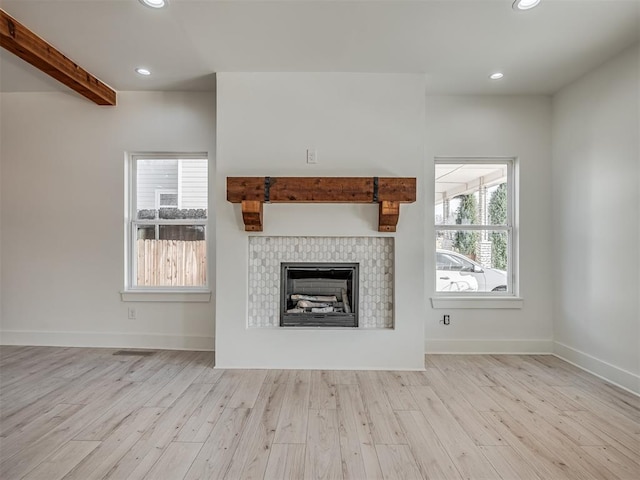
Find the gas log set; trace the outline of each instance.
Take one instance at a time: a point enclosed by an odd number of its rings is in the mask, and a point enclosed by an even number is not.
[[[297,302],[295,307],[287,310],[286,313],[328,313],[332,312],[337,313],[351,313],[351,308],[347,294],[346,289],[342,289],[340,302],[337,296],[329,296],[294,294],[290,296],[291,301]]]

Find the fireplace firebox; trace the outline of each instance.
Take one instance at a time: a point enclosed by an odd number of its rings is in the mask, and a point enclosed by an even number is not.
[[[358,293],[359,263],[281,263],[280,316],[280,326],[293,327],[358,327]]]

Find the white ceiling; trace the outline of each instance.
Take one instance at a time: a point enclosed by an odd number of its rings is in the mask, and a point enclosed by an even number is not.
[[[246,71],[425,73],[429,93],[472,94],[551,94],[640,39],[640,0],[544,0],[537,9],[518,13],[511,8],[512,0],[332,1],[303,0],[267,1],[169,0],[169,7],[158,11],[144,7],[136,0],[0,0],[2,8],[116,90],[209,90],[215,88],[215,72]],[[3,50],[0,56],[0,89],[4,91],[46,91],[66,88]],[[147,66],[154,74],[144,79],[133,72],[136,66]],[[499,69],[506,74],[501,81],[489,81],[488,74]]]

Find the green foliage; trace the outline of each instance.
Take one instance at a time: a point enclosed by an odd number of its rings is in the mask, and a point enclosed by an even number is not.
[[[456,212],[456,224],[476,224],[478,209],[476,198],[472,195],[461,195],[455,198],[460,199],[460,204]],[[480,236],[477,232],[457,231],[454,240],[454,247],[458,252],[475,259],[476,245]]]
[[[489,219],[490,223],[494,225],[502,224],[506,223],[507,215],[507,187],[506,182],[498,186],[491,196],[488,207]]]
[[[507,186],[504,182],[494,191],[490,199],[488,208],[489,212],[489,220],[492,225],[505,224],[507,217]],[[492,246],[492,267],[503,270],[507,270],[507,237],[505,232],[494,232],[490,235]]]

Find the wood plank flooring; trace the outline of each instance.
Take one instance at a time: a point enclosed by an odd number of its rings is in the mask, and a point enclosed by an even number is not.
[[[424,372],[240,370],[214,370],[212,352],[158,351],[149,356],[113,355],[114,349],[26,347],[0,346],[0,479],[89,480],[259,479],[452,480],[470,479],[507,480],[636,480],[640,478],[640,399],[552,356],[427,355]]]

